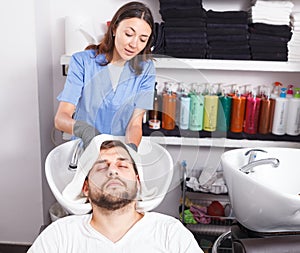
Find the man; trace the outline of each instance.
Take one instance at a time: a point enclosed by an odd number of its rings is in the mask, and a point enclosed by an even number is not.
[[[203,252],[198,245],[191,232],[182,225],[181,222],[174,218],[163,214],[152,212],[137,212],[136,205],[140,189],[140,183],[137,166],[131,155],[132,151],[129,152],[125,145],[119,140],[108,140],[102,142],[98,158],[88,173],[85,180],[82,188],[82,192],[87,198],[91,204],[93,213],[84,215],[74,215],[59,219],[47,227],[35,241],[28,251],[30,253],[60,253],[76,252],[93,253],[97,252],[118,253],[124,252],[129,253],[154,253],[162,252],[171,253],[175,252],[179,253],[184,252],[197,253]]]

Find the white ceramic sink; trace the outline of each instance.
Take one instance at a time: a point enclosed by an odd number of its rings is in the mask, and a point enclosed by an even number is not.
[[[146,140],[142,140],[139,147],[139,152],[143,166],[143,178],[148,190],[155,192],[153,198],[147,200],[144,204],[146,211],[151,210],[158,206],[162,201],[168,191],[172,178],[174,169],[173,166],[173,161],[168,151],[158,144]],[[90,211],[86,204],[79,205],[69,201],[64,197],[62,193],[66,186],[73,178],[76,172],[68,169],[74,149],[80,140],[73,140],[55,147],[48,155],[45,164],[45,172],[47,181],[52,192],[57,201],[64,209],[68,214],[82,214]],[[158,158],[160,162],[157,163]]]
[[[225,152],[221,157],[221,161],[231,203],[235,217],[242,225],[251,230],[259,232],[277,232],[300,231],[300,167],[299,163],[300,153],[300,149],[288,148],[272,148],[260,148],[268,153],[258,152],[255,160],[270,158],[275,158],[279,159],[280,163],[278,167],[274,167],[271,165],[261,165],[253,168],[254,171],[247,174],[238,170],[244,165],[248,163],[249,157],[244,154],[249,150],[248,148],[236,149]]]

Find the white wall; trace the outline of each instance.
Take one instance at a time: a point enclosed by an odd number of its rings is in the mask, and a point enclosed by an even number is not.
[[[37,53],[35,23],[34,0],[29,1],[18,1],[17,7],[15,1],[10,1],[6,3],[1,12],[0,19],[0,28],[2,35],[0,51],[1,59],[1,79],[0,107],[1,129],[0,134],[1,144],[0,161],[1,165],[0,188],[0,199],[1,203],[0,214],[0,242],[16,242],[27,243],[32,241],[39,228],[43,221],[42,202],[42,193],[41,170],[40,134],[37,68]]]

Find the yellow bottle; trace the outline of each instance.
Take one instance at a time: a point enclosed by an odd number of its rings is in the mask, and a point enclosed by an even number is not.
[[[205,95],[204,98],[204,115],[203,128],[205,131],[209,131],[211,132],[216,131],[217,123],[218,102],[218,97],[213,90],[213,87],[211,87],[209,94]]]

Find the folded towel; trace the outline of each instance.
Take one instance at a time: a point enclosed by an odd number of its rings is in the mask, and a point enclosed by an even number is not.
[[[138,153],[129,147],[128,150],[136,164],[140,180],[141,190],[139,193],[137,204],[137,210],[144,211],[152,210],[163,197],[167,190],[162,183],[168,181],[166,177],[170,177],[169,170],[173,167],[173,163],[169,153],[162,147],[149,141],[144,143],[151,152],[144,154]],[[66,201],[70,202],[70,206],[79,206],[85,208],[74,208],[73,214],[83,214],[91,211],[91,205],[87,202],[87,198],[82,193],[82,189],[86,176],[99,156],[100,148],[102,143],[107,140],[120,140],[125,143],[125,137],[115,136],[105,134],[101,134],[93,138],[91,142],[82,154],[78,161],[77,170],[72,180],[65,188],[62,193],[62,194]],[[167,168],[167,170],[160,172],[160,175],[155,174],[154,168],[163,168]],[[154,162],[153,160],[153,155],[148,155],[154,152],[157,158]],[[145,177],[147,170],[148,165],[148,173],[147,180]],[[156,181],[153,180],[153,172],[156,177]],[[149,174],[150,169],[152,174],[150,176]],[[78,213],[80,209],[83,213]],[[140,151],[141,144],[139,148]]]

